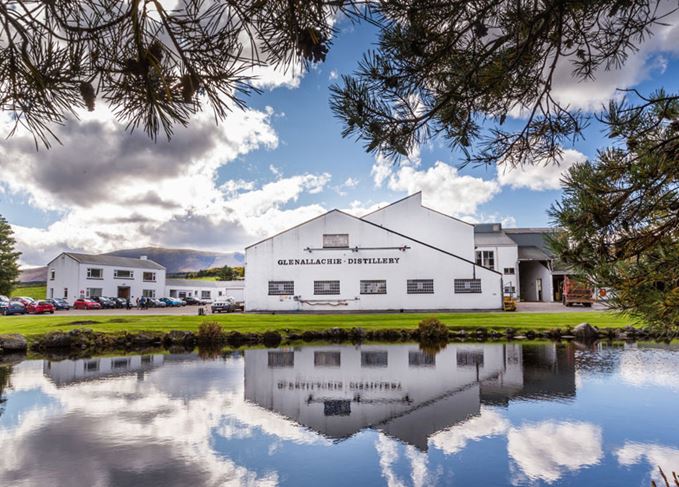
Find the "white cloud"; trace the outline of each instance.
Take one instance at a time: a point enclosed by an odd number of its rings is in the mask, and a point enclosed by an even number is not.
[[[655,72],[662,72],[667,62],[662,53],[675,54],[679,53],[679,12],[675,12],[661,21],[668,25],[657,25],[652,28],[654,35],[649,37],[639,48],[638,52],[631,52],[624,65],[619,69],[613,68],[609,70],[601,69],[595,73],[595,79],[584,81],[574,80],[572,76],[573,66],[570,59],[566,59],[558,65],[553,84],[553,95],[558,101],[571,107],[592,111],[598,111],[611,97],[618,97],[622,95],[617,89],[624,89],[634,86],[643,81],[652,77]],[[676,2],[664,1],[660,6],[657,14],[662,15],[676,9]]]
[[[337,70],[336,69],[332,69],[329,74],[329,80],[335,80],[339,78],[339,75]]]
[[[501,435],[503,435],[508,431],[510,424],[506,418],[496,411],[491,409],[483,408],[479,415],[468,420],[432,435],[429,439],[430,444],[441,450],[446,454],[451,455],[455,454],[464,449],[470,441],[478,441],[484,438]]]
[[[668,350],[638,348],[640,349],[628,349],[622,354],[619,369],[621,379],[627,383],[638,387],[653,386],[653,385],[671,389],[675,391],[679,391],[679,376],[676,371],[679,364],[677,359],[676,352]]]
[[[218,250],[241,249],[245,244],[262,237],[264,233],[323,211],[317,204],[289,208],[303,193],[319,194],[330,180],[330,174],[299,174],[286,178],[275,172],[276,181],[262,184],[240,179],[217,183],[217,171],[244,154],[257,149],[275,149],[279,139],[269,123],[273,110],[235,111],[218,127],[207,114],[199,114],[188,127],[178,127],[172,142],[160,141],[155,143],[139,132],[128,134],[108,115],[99,120],[87,113],[81,122],[72,121],[58,131],[64,145],[36,153],[30,135],[19,135],[6,141],[0,149],[3,172],[2,187],[12,194],[25,195],[33,207],[61,212],[60,218],[46,228],[13,225],[24,265],[42,265],[63,250],[98,252],[145,245],[186,246]]]
[[[405,192],[411,194],[419,191],[423,191],[423,203],[432,208],[457,217],[464,217],[475,214],[479,206],[491,200],[500,190],[499,184],[495,181],[460,174],[457,168],[440,161],[427,169],[420,170],[414,165],[403,165],[397,168],[386,164],[379,157],[372,169],[376,182],[386,180],[388,188],[393,191]]]
[[[585,467],[598,464],[603,457],[602,438],[602,432],[600,427],[590,423],[580,422],[565,422],[545,421],[539,423],[526,425],[516,428],[511,428],[508,433],[508,453],[521,471],[516,473],[521,477],[525,477],[533,481],[540,480],[550,483],[557,481],[566,471],[575,471]]]
[[[584,154],[572,149],[564,150],[559,164],[537,162],[533,164],[526,164],[521,166],[511,167],[505,164],[497,164],[497,180],[500,185],[515,188],[527,188],[535,191],[552,190],[557,190],[561,188],[561,180],[566,171],[577,163],[584,162],[587,158]]]
[[[631,466],[646,461],[649,465],[651,479],[655,480],[660,485],[664,485],[658,469],[662,469],[665,474],[671,479],[672,472],[679,472],[679,449],[664,446],[656,444],[649,444],[633,442],[626,442],[623,447],[619,448],[614,452],[620,465],[627,466]]]

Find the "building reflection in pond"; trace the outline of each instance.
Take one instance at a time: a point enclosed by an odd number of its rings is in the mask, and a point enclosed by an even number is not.
[[[425,451],[430,435],[480,414],[482,404],[505,404],[515,398],[567,398],[575,395],[575,365],[573,348],[555,344],[523,346],[516,344],[451,344],[436,355],[423,352],[415,345],[381,346],[377,345],[313,347],[271,350],[245,350],[245,399],[334,439],[346,438],[369,426]]]

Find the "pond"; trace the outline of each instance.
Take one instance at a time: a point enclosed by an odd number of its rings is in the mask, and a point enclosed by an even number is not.
[[[416,344],[312,346],[227,352],[215,359],[203,359],[194,353],[137,355],[54,361],[33,359],[0,368],[0,486],[211,486],[234,485],[340,486],[525,485],[649,485],[660,468],[679,471],[679,346],[656,344],[592,345],[510,344],[450,344],[441,350],[422,351]]]

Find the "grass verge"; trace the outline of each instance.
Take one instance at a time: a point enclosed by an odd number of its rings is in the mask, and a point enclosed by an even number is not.
[[[32,316],[0,317],[0,333],[19,333],[27,337],[39,335],[58,330],[65,331],[76,328],[89,328],[95,331],[112,333],[152,331],[163,332],[174,330],[195,331],[206,320],[217,322],[222,326],[225,332],[238,331],[243,333],[287,330],[296,332],[325,330],[331,328],[346,328],[359,327],[368,329],[415,329],[423,318],[435,317],[451,328],[470,330],[481,328],[500,330],[511,328],[524,331],[572,327],[585,321],[600,328],[616,328],[640,324],[631,318],[607,311],[544,313],[432,313],[315,315],[311,314],[243,314],[196,316],[129,315],[111,316],[98,315],[94,312],[88,315],[70,316],[68,312],[60,312],[53,316]]]

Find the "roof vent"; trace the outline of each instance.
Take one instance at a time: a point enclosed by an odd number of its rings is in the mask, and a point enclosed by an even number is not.
[[[140,255],[140,260],[148,260],[148,257],[146,255],[142,255],[141,257]]]

